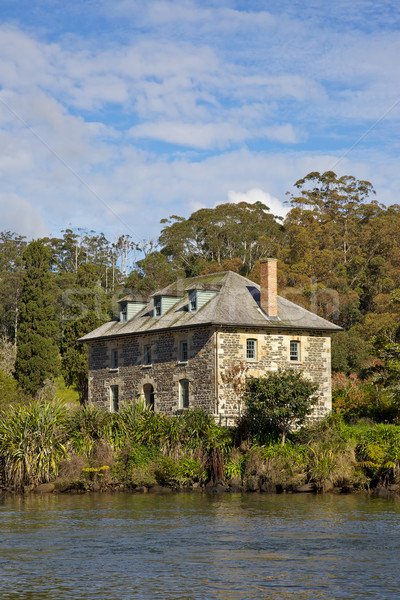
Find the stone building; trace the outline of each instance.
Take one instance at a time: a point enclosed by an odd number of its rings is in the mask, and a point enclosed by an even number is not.
[[[170,415],[189,408],[201,408],[211,414],[222,424],[231,424],[240,411],[238,396],[235,392],[234,366],[244,376],[261,376],[270,371],[288,368],[299,369],[319,386],[319,401],[315,409],[315,416],[324,416],[331,408],[331,371],[330,334],[341,328],[277,295],[276,259],[261,260],[261,286],[231,271],[180,280],[155,293],[148,302],[130,295],[120,300],[120,318],[103,325],[82,338],[89,346],[89,402],[114,412],[122,405],[142,398],[156,410]]]

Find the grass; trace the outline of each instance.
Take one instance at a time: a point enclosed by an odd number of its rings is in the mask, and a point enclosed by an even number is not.
[[[58,399],[66,404],[72,405],[79,406],[79,395],[77,391],[73,388],[66,386],[62,375],[55,380],[56,386],[56,395]]]

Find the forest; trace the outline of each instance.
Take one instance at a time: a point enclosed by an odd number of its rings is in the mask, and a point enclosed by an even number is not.
[[[365,489],[382,485],[400,492],[400,322],[400,206],[380,205],[371,183],[331,172],[312,172],[295,183],[295,193],[288,194],[288,213],[284,219],[276,217],[261,203],[224,204],[199,210],[186,218],[175,215],[163,219],[159,239],[138,241],[124,234],[114,243],[92,230],[66,229],[59,238],[51,237],[28,242],[16,232],[0,232],[0,487],[27,491],[51,481],[51,490],[148,489],[158,486],[205,488],[206,483],[231,491],[288,491],[342,489]],[[340,325],[344,330],[332,336],[332,370],[333,414],[325,420],[290,433],[285,445],[267,421],[265,430],[259,429],[260,415],[252,416],[250,400],[238,427],[230,431],[216,425],[210,416],[193,411],[175,418],[157,414],[138,404],[127,405],[118,413],[105,413],[87,405],[87,350],[78,338],[118,314],[118,300],[130,292],[145,297],[177,279],[232,269],[258,283],[260,257],[278,257],[278,293]],[[275,389],[281,389],[282,380],[275,382]]]
[[[78,338],[118,313],[118,299],[132,291],[145,297],[180,277],[188,277],[225,270],[236,271],[254,281],[259,282],[259,258],[269,256],[278,258],[278,293],[342,326],[344,331],[332,337],[333,390],[337,409],[349,414],[363,413],[389,421],[396,420],[399,406],[400,336],[400,205],[381,205],[370,182],[329,172],[312,172],[295,183],[295,192],[287,195],[288,213],[284,219],[275,216],[261,203],[220,204],[214,208],[199,209],[187,218],[174,215],[161,221],[161,232],[158,239],[137,241],[124,234],[115,243],[93,230],[66,229],[60,237],[49,237],[29,243],[16,232],[0,232],[0,367],[1,403],[7,402],[22,391],[33,397],[61,374],[67,387],[75,390],[84,404],[87,392],[87,349],[77,342]],[[32,336],[31,324],[41,320],[46,347]],[[37,366],[31,356],[36,352],[42,359]]]

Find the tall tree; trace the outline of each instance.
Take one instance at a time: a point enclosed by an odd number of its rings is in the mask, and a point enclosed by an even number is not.
[[[66,384],[75,387],[78,392],[81,405],[86,403],[88,395],[88,350],[86,344],[79,343],[79,338],[98,327],[107,320],[109,316],[106,311],[106,296],[104,290],[99,284],[95,265],[84,264],[79,267],[77,275],[76,286],[66,299],[66,305],[64,309],[64,321],[61,348],[62,354],[62,371]]]
[[[175,216],[160,221],[164,224],[159,240],[162,253],[173,259],[192,276],[194,265],[193,257],[201,261],[215,262],[219,264],[223,261],[238,258],[242,260],[243,267],[242,271],[246,274],[251,271],[257,259],[267,255],[274,255],[282,238],[282,228],[266,206],[259,202],[252,204],[242,202],[238,204],[223,204],[211,209],[202,209],[194,213],[187,219]]]
[[[55,377],[58,373],[59,363],[59,354],[56,341],[58,332],[55,317],[55,294],[53,278],[50,268],[50,251],[40,239],[29,243],[24,253],[24,275],[22,283],[22,295],[20,309],[20,321],[15,369],[15,374],[22,388],[33,396],[43,384],[46,379]]]
[[[6,336],[11,339],[16,343],[18,332],[19,310],[19,304],[21,299],[23,268],[23,253],[26,243],[23,236],[8,231],[0,233],[0,328],[1,334]]]

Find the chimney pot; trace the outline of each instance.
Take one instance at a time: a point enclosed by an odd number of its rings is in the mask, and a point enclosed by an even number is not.
[[[269,317],[278,317],[277,290],[277,259],[271,258],[266,258],[264,259],[260,259],[260,303],[261,307]]]

